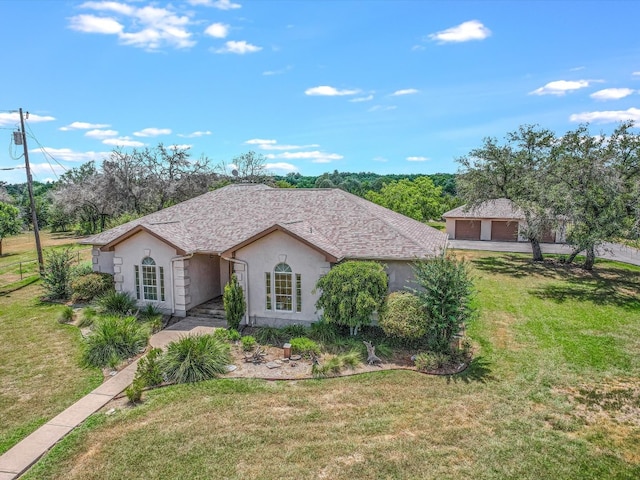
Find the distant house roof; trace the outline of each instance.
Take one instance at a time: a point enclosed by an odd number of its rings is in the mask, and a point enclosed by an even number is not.
[[[525,218],[522,210],[518,207],[510,200],[501,197],[501,199],[489,200],[481,203],[474,207],[466,205],[458,207],[443,214],[442,217],[447,218],[481,218],[521,220]]]
[[[182,253],[229,253],[241,247],[244,243],[276,229],[281,230],[322,251],[330,258],[338,260],[349,258],[357,259],[404,260],[433,256],[445,248],[447,235],[426,225],[339,189],[277,189],[262,185],[239,185],[227,186],[127,223],[85,239],[82,243],[100,246],[108,250],[141,230],[163,239]]]

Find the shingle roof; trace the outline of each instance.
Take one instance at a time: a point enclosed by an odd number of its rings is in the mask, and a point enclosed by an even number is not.
[[[524,219],[524,213],[510,200],[503,198],[502,199],[488,200],[474,207],[470,207],[467,205],[460,206],[443,214],[442,217],[447,218],[483,218],[506,219]]]
[[[86,239],[82,243],[97,245],[105,245],[118,240],[140,224],[188,253],[220,253],[278,224],[307,241],[339,258],[394,259],[411,259],[432,256],[445,248],[447,235],[426,225],[338,189],[276,189],[261,185],[230,185],[124,224]]]

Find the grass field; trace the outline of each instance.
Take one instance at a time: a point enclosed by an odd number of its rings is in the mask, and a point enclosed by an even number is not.
[[[0,295],[13,291],[36,282],[39,278],[35,239],[32,232],[28,232],[3,239],[3,254],[0,258]],[[41,245],[45,253],[52,249],[69,247],[76,252],[76,262],[87,261],[91,259],[90,247],[77,244],[78,238],[68,233],[52,233],[48,231],[41,231]]]
[[[37,272],[37,263],[25,264],[24,282],[19,282],[19,273],[13,263],[35,259],[35,243],[32,234],[24,234],[4,239],[4,254],[0,259],[0,386],[0,453],[2,453],[78,399],[101,383],[102,375],[100,371],[79,368],[80,340],[79,331],[72,327],[58,324],[57,317],[62,305],[43,303],[38,300],[42,293]],[[46,249],[69,245],[76,249],[75,239],[64,235],[43,232],[42,243]],[[81,258],[87,258],[87,251],[81,251]]]
[[[496,479],[639,479],[640,475],[640,268],[600,263],[593,274],[554,264],[534,265],[524,256],[484,253],[465,253],[472,262],[478,290],[479,319],[468,330],[478,350],[472,366],[460,375],[445,378],[404,371],[385,372],[333,379],[286,382],[223,379],[191,385],[169,387],[145,393],[145,402],[136,408],[122,407],[114,415],[97,414],[58,445],[24,477],[38,479],[183,478],[276,479],[280,478],[371,479],[491,478]]]

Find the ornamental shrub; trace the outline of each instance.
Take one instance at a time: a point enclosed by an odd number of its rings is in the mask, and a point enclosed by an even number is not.
[[[422,307],[421,301],[419,297],[409,292],[393,292],[387,298],[386,304],[379,317],[379,325],[387,336],[405,339],[417,339],[423,337],[427,331],[427,317]]]
[[[157,386],[163,383],[164,380],[160,363],[162,356],[162,350],[159,348],[152,348],[147,354],[139,360],[134,382],[137,381],[141,382],[143,387],[150,387]]]
[[[70,248],[45,251],[43,283],[47,297],[52,300],[63,299],[68,299],[71,294],[71,289],[70,285],[73,257]]]
[[[290,340],[291,347],[292,353],[301,355],[305,356],[309,356],[313,353],[320,356],[321,350],[318,344],[314,341],[306,337],[297,337]]]
[[[231,281],[225,286],[223,294],[223,301],[227,324],[228,324],[229,328],[238,329],[246,310],[246,304],[242,287],[238,283],[237,277],[234,273],[231,277]]]
[[[73,277],[70,283],[70,286],[72,294],[71,300],[74,302],[89,302],[102,295],[114,289],[113,276],[106,273],[92,272],[90,273]]]
[[[148,331],[138,323],[135,317],[124,317],[110,316],[95,321],[91,334],[86,338],[83,353],[83,360],[86,365],[97,367],[114,366],[126,359],[136,355],[146,347],[148,339]]]
[[[350,327],[350,335],[356,335],[361,325],[367,325],[371,323],[372,314],[380,309],[384,303],[387,292],[387,277],[383,265],[372,261],[347,261],[334,267],[325,275],[318,280],[316,286],[321,292],[315,307],[323,310],[323,316],[329,322]]]
[[[61,310],[58,316],[58,322],[62,324],[69,323],[73,321],[74,315],[74,311],[72,307],[70,306],[64,306],[62,312]]]
[[[250,351],[254,349],[257,344],[257,343],[256,339],[252,336],[242,336],[241,341],[242,347],[244,351]]]
[[[96,302],[100,311],[107,314],[124,316],[127,315],[134,315],[137,311],[137,307],[136,300],[127,292],[117,292],[113,290],[97,298]]]
[[[212,335],[194,335],[186,336],[168,345],[167,350],[161,361],[161,367],[168,381],[175,383],[186,383],[206,380],[214,378],[227,372],[226,366],[230,363],[230,346],[226,343],[217,339]]]
[[[435,258],[414,263],[414,274],[421,289],[415,291],[427,316],[426,334],[429,347],[434,352],[448,353],[454,336],[461,330],[464,324],[473,318],[475,312],[472,306],[473,292],[473,285],[467,264],[449,256],[442,255]]]

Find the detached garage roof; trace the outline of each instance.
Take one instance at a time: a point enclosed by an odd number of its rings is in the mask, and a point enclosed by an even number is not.
[[[488,219],[494,219],[517,220],[524,219],[524,215],[520,208],[518,207],[510,200],[504,198],[486,201],[474,207],[466,205],[461,206],[447,212],[442,215],[443,218],[479,219],[483,218]]]
[[[148,232],[172,245],[177,246],[180,252],[219,254],[236,250],[245,242],[269,232],[273,228],[280,229],[314,246],[338,260],[349,258],[357,259],[408,260],[433,256],[445,249],[447,235],[433,228],[339,189],[278,189],[262,185],[238,184],[221,188],[90,237],[82,242],[110,249],[141,230]]]

